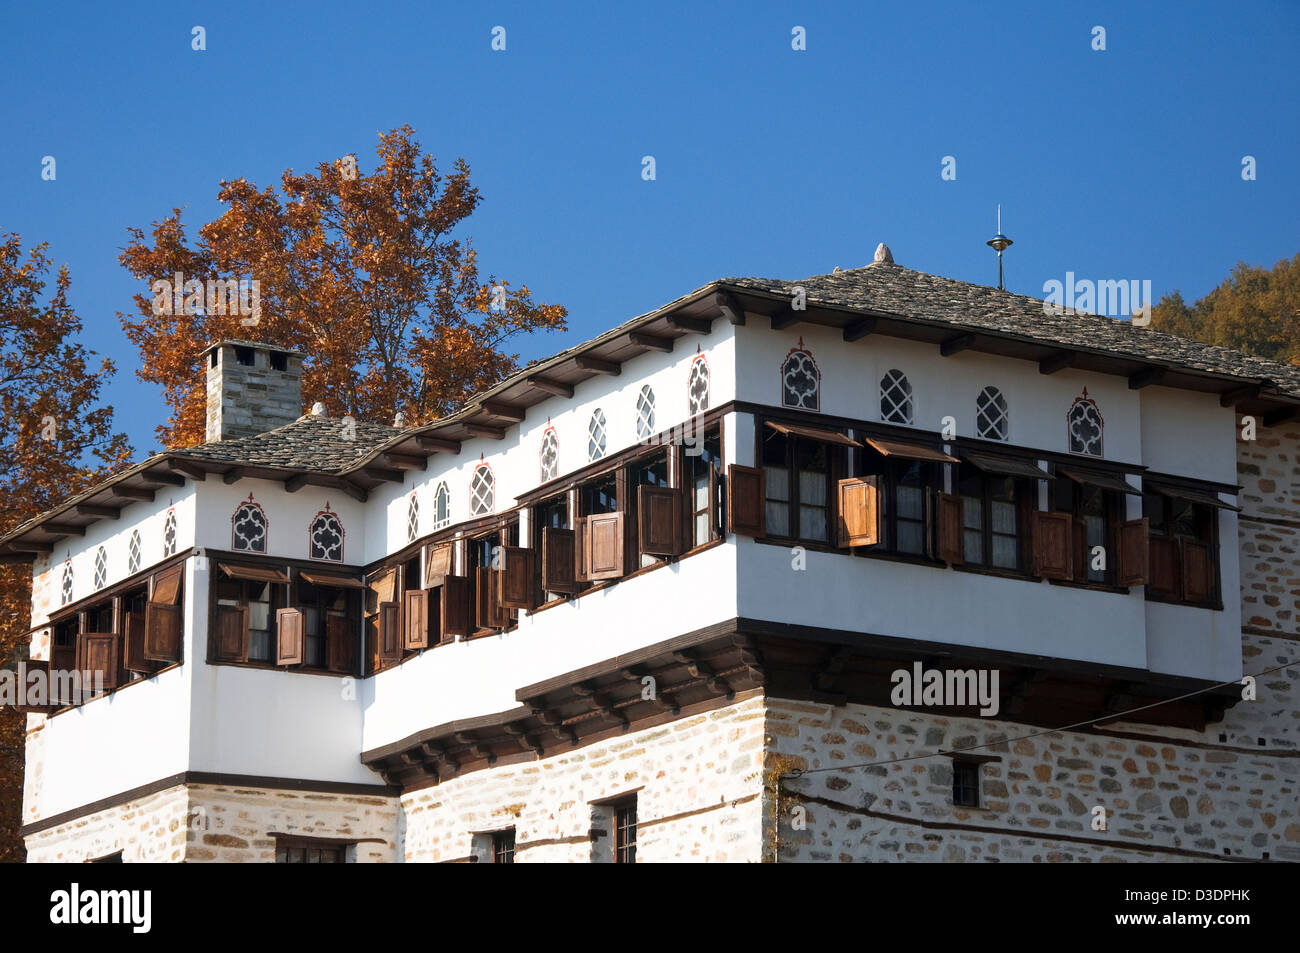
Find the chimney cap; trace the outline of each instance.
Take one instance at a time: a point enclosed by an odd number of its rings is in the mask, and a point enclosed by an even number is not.
[[[226,346],[232,346],[247,347],[264,351],[283,353],[299,357],[305,357],[306,353],[292,348],[270,343],[238,339],[224,339],[208,346],[200,354],[200,358],[204,357],[213,350]]]
[[[894,264],[894,260],[890,249],[885,243],[881,242],[877,247],[874,254],[874,264],[886,263],[889,264]]]
[[[403,411],[398,411],[394,418],[393,427],[398,428],[402,428],[406,426],[405,415]]]

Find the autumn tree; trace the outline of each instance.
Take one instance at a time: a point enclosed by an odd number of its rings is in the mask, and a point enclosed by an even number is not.
[[[210,344],[227,337],[275,343],[305,351],[303,393],[305,404],[322,400],[331,414],[389,423],[400,410],[409,423],[427,422],[449,412],[469,396],[518,369],[518,356],[506,349],[515,337],[535,330],[564,330],[566,311],[560,306],[535,303],[527,287],[479,274],[475,250],[458,228],[482,201],[463,159],[445,177],[406,126],[379,135],[376,169],[365,175],[352,155],[320,164],[313,174],[282,173],[279,191],[240,180],[221,182],[218,197],[226,210],[189,240],[180,209],[153,225],[149,235],[135,227],[119,259],[132,275],[149,283],[148,291],[136,295],[137,316],[118,316],[141,355],[140,378],[161,385],[172,415],[157,433],[169,447],[189,446],[204,440],[204,387],[199,355]],[[227,295],[211,293],[240,280],[248,283],[237,314]]]
[[[1283,362],[1300,363],[1300,253],[1292,259],[1279,261],[1271,270],[1238,263],[1227,278],[1203,298],[1188,307],[1179,291],[1163,296],[1152,311],[1152,326],[1173,334]]]
[[[45,510],[127,462],[130,450],[125,436],[112,430],[112,409],[100,403],[101,389],[115,371],[109,359],[94,362],[94,356],[76,341],[83,325],[68,301],[69,276],[66,266],[60,267],[47,294],[51,266],[44,243],[24,255],[20,235],[0,233],[0,532],[4,532]],[[0,711],[0,860],[21,860],[24,855],[20,838],[25,716],[8,707]],[[26,656],[31,613],[31,570],[27,564],[0,564],[0,654],[7,669]]]

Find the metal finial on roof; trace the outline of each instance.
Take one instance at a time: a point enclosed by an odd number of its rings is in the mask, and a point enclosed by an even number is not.
[[[985,243],[997,251],[998,257],[998,273],[999,277],[998,286],[999,290],[1004,290],[1003,275],[1002,254],[1004,250],[1012,245],[1013,241],[1007,237],[1001,232],[1000,217],[1000,203],[997,211],[998,223],[998,231],[994,238]]]
[[[885,243],[881,242],[878,245],[874,255],[874,263],[882,263],[893,264],[894,260],[890,249]]]

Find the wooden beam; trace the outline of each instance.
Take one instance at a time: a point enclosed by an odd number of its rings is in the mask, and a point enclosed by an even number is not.
[[[7,545],[15,551],[47,554],[53,552],[53,543],[49,542],[18,540],[11,540]]]
[[[975,343],[976,335],[972,333],[964,333],[949,338],[941,342],[940,349],[941,356],[949,357],[968,349]]]
[[[629,333],[629,338],[632,343],[642,347],[666,353],[671,353],[676,339],[635,331]]]
[[[0,554],[0,565],[19,564],[28,564],[32,562],[35,554],[21,554],[12,553],[8,554]]]
[[[456,455],[460,453],[461,442],[445,438],[428,435],[419,435],[415,438],[423,449],[436,452],[444,452]]]
[[[367,502],[368,498],[368,490],[355,484],[348,480],[341,480],[337,488],[346,495],[362,503]]]
[[[404,474],[401,470],[386,468],[375,466],[366,466],[361,469],[361,473],[370,478],[382,481],[401,483],[404,481]]]
[[[1265,426],[1271,427],[1287,423],[1295,419],[1300,412],[1300,407],[1289,407],[1270,412],[1264,415],[1262,421]]]
[[[242,479],[245,472],[244,468],[238,467],[233,467],[222,474],[223,483],[227,485],[232,485]]]
[[[1161,367],[1150,367],[1131,375],[1128,379],[1128,387],[1132,390],[1138,390],[1161,382],[1166,375],[1168,369]]]
[[[1039,373],[1047,375],[1053,374],[1073,366],[1077,356],[1077,352],[1069,351],[1058,351],[1044,358],[1039,361]]]
[[[619,363],[586,356],[579,356],[574,359],[577,367],[581,369],[611,376],[617,376],[622,372]]]
[[[1220,406],[1225,407],[1233,407],[1240,403],[1257,397],[1262,389],[1262,385],[1249,385],[1225,392],[1220,397]]]
[[[845,342],[853,342],[866,337],[876,329],[877,320],[873,317],[867,317],[854,322],[843,329],[842,335]]]
[[[502,402],[492,401],[484,401],[481,406],[485,412],[495,417],[503,418],[516,423],[524,422],[526,411],[522,408]]]
[[[173,459],[169,459],[167,463],[168,467],[173,470],[200,482],[204,481],[209,471],[207,467],[192,461]]]
[[[85,536],[86,527],[82,525],[51,522],[47,522],[40,527],[46,532],[66,536]]]
[[[785,306],[780,310],[772,314],[770,318],[771,326],[772,330],[782,330],[791,326],[803,319],[805,312],[795,310],[789,306]]]
[[[712,326],[712,320],[705,318],[693,318],[670,313],[666,319],[668,326],[673,329],[690,333],[710,334]]]
[[[390,452],[386,452],[381,456],[388,465],[404,470],[427,470],[428,462],[427,457]]]
[[[150,502],[154,500],[157,491],[151,489],[127,487],[119,485],[110,488],[109,492],[114,496],[124,499],[136,501]]]
[[[140,479],[146,482],[161,485],[180,487],[185,485],[185,476],[178,473],[167,473],[155,470],[151,470],[139,474]]]
[[[572,385],[535,376],[528,381],[529,385],[536,389],[553,395],[572,399],[574,390]]]
[[[746,324],[745,312],[734,297],[729,292],[718,292],[715,296],[715,302],[719,309],[720,315],[728,320],[733,326]]]
[[[75,505],[75,511],[80,515],[102,518],[118,519],[121,513],[121,509],[117,507],[88,504],[84,503]]]
[[[476,423],[466,423],[462,425],[473,436],[489,439],[498,440],[504,439],[505,433],[505,429]]]
[[[285,492],[294,493],[298,491],[308,484],[310,478],[305,474],[297,474],[290,477],[284,481]]]

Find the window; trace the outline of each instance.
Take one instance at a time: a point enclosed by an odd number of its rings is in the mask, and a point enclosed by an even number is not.
[[[688,445],[684,452],[684,469],[685,485],[689,494],[688,507],[691,524],[691,546],[698,546],[717,538],[719,533],[721,505],[720,495],[722,464],[721,432],[718,424],[707,428],[694,446]]]
[[[820,371],[810,351],[805,348],[800,337],[798,346],[790,350],[781,368],[782,402],[784,406],[816,411],[820,409]]]
[[[953,785],[952,797],[954,806],[963,807],[979,807],[979,797],[980,763],[975,761],[955,760],[952,765]]]
[[[614,806],[615,824],[614,859],[616,863],[632,864],[636,862],[637,832],[637,810],[635,797]]]
[[[141,563],[141,538],[138,530],[133,530],[130,536],[128,550],[128,574],[133,574],[139,570]]]
[[[65,605],[71,602],[73,597],[73,567],[70,559],[66,559],[64,565],[61,582],[61,605]]]
[[[94,560],[94,575],[93,586],[95,590],[102,589],[106,583],[107,564],[107,560],[105,548],[101,546],[97,548]]]
[[[318,512],[311,523],[309,534],[309,557],[315,559],[342,562],[343,558],[344,532],[341,522],[336,513],[331,512],[327,502],[325,510]]]
[[[260,566],[248,566],[222,563],[213,575],[214,595],[214,624],[210,635],[213,659],[224,661],[275,663],[277,652],[277,613],[288,606],[288,576],[278,569]]]
[[[762,462],[767,475],[767,534],[773,536],[821,543],[830,542],[831,489],[835,477],[842,469],[843,449],[810,438],[768,430],[763,434]]]
[[[645,486],[669,488],[669,465],[667,449],[659,451],[640,458],[634,463],[627,467],[626,478],[628,498],[620,508],[624,514],[624,538],[629,552],[636,553],[638,548],[638,522],[639,488]],[[638,566],[650,566],[660,561],[659,557],[646,553],[641,553],[639,561],[626,571]]]
[[[1218,509],[1226,507],[1212,490],[1162,485],[1146,479],[1144,483],[1143,512],[1149,523],[1149,572],[1145,595],[1150,599],[1210,607],[1220,605],[1218,561]]]
[[[647,440],[655,431],[655,394],[648,384],[641,388],[636,404],[637,422],[637,435],[639,440]]]
[[[602,458],[606,451],[607,442],[606,427],[606,418],[602,410],[597,407],[590,418],[589,427],[588,460],[592,461]]]
[[[931,497],[941,486],[940,464],[879,453],[869,445],[861,454],[862,466],[856,475],[877,478],[881,511],[880,517],[881,541],[869,551],[921,556],[932,555],[932,532]]]
[[[166,515],[164,527],[163,540],[163,553],[164,557],[175,554],[177,542],[177,526],[175,510],[170,507]]]
[[[271,352],[269,356],[270,365],[273,370],[282,371],[287,371],[287,355],[283,352]]]
[[[1053,510],[1073,515],[1074,581],[1115,586],[1119,561],[1116,528],[1123,521],[1125,506],[1122,492],[1110,490],[1085,474],[1058,468],[1052,491]],[[1099,560],[1092,555],[1096,547],[1102,547],[1105,560]],[[1124,482],[1119,477],[1108,478]]]
[[[237,362],[240,365],[252,367],[255,363],[255,358],[253,349],[249,347],[237,346],[234,348]]]
[[[1008,440],[1009,422],[1007,402],[998,388],[988,385],[978,395],[976,405],[976,428],[979,436],[987,439]]]
[[[353,580],[310,572],[297,573],[294,606],[302,613],[303,631],[303,666],[317,668],[347,673],[352,671],[353,644],[356,638],[359,598]]]
[[[445,481],[439,483],[435,492],[434,517],[434,530],[439,529],[449,525],[451,520],[449,508],[449,491],[448,486]]]
[[[495,478],[490,465],[482,461],[475,469],[470,487],[471,507],[471,514],[476,516],[490,513],[495,509],[494,492]]]
[[[241,504],[232,517],[232,550],[262,553],[267,552],[267,542],[268,520],[260,504],[254,503],[251,493],[249,500]]]
[[[693,416],[703,412],[708,409],[710,400],[710,370],[705,356],[700,352],[693,359],[688,379],[688,413]]]
[[[1022,528],[1028,524],[1030,511],[1036,498],[1035,485],[1032,480],[989,472],[964,459],[957,469],[957,493],[961,501],[962,531],[962,555],[966,564],[986,566],[1022,572],[1026,562],[1021,544]]]
[[[568,512],[568,495],[564,494],[539,504],[533,509],[532,518],[533,550],[537,557],[533,560],[536,600],[538,605],[559,598],[563,593],[543,590],[543,531],[548,528],[554,530],[565,530],[569,527]],[[573,566],[573,560],[569,559],[569,565]]]
[[[890,369],[882,378],[880,384],[880,408],[882,420],[895,423],[913,424],[912,388],[907,378],[900,370]]]
[[[322,838],[300,837],[272,834],[276,842],[276,863],[348,863],[348,850],[356,845],[348,842]]]
[[[492,863],[515,863],[515,829],[511,828],[507,830],[497,832],[492,835]]]
[[[558,438],[554,426],[548,426],[543,435],[539,456],[540,468],[540,482],[545,483],[555,478],[558,474]]]
[[[1104,423],[1095,400],[1089,397],[1085,386],[1080,397],[1076,397],[1067,415],[1068,446],[1071,453],[1103,456],[1103,437]]]
[[[419,536],[419,506],[418,497],[416,491],[412,491],[408,499],[407,526],[408,541],[413,541]]]

